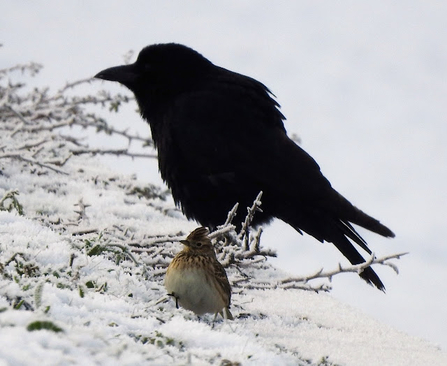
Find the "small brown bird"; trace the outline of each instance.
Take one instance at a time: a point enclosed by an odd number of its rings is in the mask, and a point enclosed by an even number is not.
[[[200,227],[191,232],[186,239],[179,241],[185,246],[183,250],[174,257],[167,270],[165,281],[165,286],[169,295],[176,299],[176,305],[192,311],[200,316],[206,313],[219,313],[223,318],[233,320],[233,317],[229,309],[231,298],[231,288],[225,270],[217,259],[212,243],[208,236],[209,230],[204,227]]]

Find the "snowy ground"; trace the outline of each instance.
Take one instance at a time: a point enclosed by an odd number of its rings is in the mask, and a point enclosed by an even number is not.
[[[3,275],[0,281],[0,365],[31,365],[36,360],[43,365],[79,364],[124,365],[148,364],[159,365],[169,364],[220,365],[226,360],[248,365],[446,365],[447,355],[428,342],[407,335],[375,320],[325,294],[298,290],[255,290],[235,288],[232,307],[236,320],[230,323],[218,323],[212,328],[208,320],[199,322],[190,312],[176,309],[173,303],[155,304],[165,293],[161,284],[162,278],[148,280],[140,266],[136,266],[128,259],[116,263],[108,251],[90,256],[87,240],[101,242],[97,233],[110,231],[116,226],[132,231],[135,237],[188,232],[195,224],[162,214],[144,200],[132,200],[120,186],[133,181],[105,170],[95,159],[73,158],[63,169],[73,174],[65,176],[52,173],[36,176],[21,172],[21,163],[2,167],[3,174],[0,180],[1,193],[12,187],[20,191],[19,199],[26,213],[24,217],[14,212],[0,212],[0,261]],[[30,324],[45,321],[60,328],[61,332],[51,329],[29,331]],[[268,267],[261,275],[271,281],[286,274]],[[81,197],[86,205],[86,216],[79,223],[76,204]],[[88,229],[98,230],[79,241],[74,234]],[[138,262],[145,263],[144,254],[134,256]],[[179,244],[173,243],[164,250],[172,252]],[[230,282],[237,275],[229,269]],[[74,228],[64,233],[71,221]],[[48,222],[53,222],[54,230],[48,227]],[[46,224],[38,221],[39,214]],[[35,216],[33,221],[26,216]],[[104,185],[108,181],[117,183]]]

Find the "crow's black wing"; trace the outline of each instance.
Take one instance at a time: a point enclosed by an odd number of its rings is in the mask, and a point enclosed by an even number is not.
[[[364,241],[353,228],[350,221],[386,236],[392,236],[391,231],[377,221],[356,208],[332,188],[328,180],[323,176],[317,163],[303,150],[287,137],[282,124],[281,116],[265,106],[266,100],[250,99],[250,94],[238,86],[226,85],[225,88],[212,88],[189,93],[179,96],[163,117],[163,132],[158,143],[160,167],[163,177],[172,189],[175,200],[180,203],[186,215],[196,219],[204,225],[213,226],[222,223],[228,210],[237,202],[246,207],[250,204],[259,191],[263,191],[263,211],[258,221],[265,221],[272,217],[277,217],[290,224],[298,231],[304,231],[321,241],[331,241],[354,265],[365,261],[347,238],[351,239],[371,254]],[[383,289],[382,284],[375,273],[369,268],[361,276]],[[277,107],[272,100],[272,106]],[[276,118],[272,123],[272,116]]]

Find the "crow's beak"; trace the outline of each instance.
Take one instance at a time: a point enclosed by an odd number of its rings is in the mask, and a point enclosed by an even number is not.
[[[138,73],[136,72],[134,63],[129,65],[126,65],[114,67],[109,68],[102,71],[95,75],[94,78],[111,81],[115,81],[120,83],[131,89],[136,82],[138,77]]]

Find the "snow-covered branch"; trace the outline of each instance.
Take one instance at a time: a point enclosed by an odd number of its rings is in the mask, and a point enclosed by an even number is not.
[[[105,119],[87,108],[91,105],[100,105],[107,108],[111,111],[117,111],[121,105],[128,103],[134,99],[125,95],[108,93],[102,90],[95,95],[76,96],[72,93],[76,88],[91,82],[91,78],[80,80],[66,85],[53,95],[45,88],[28,90],[25,84],[21,83],[6,82],[6,77],[17,71],[28,73],[32,76],[39,72],[41,65],[31,63],[0,70],[0,120],[3,132],[9,135],[12,142],[2,147],[0,159],[11,159],[61,174],[67,174],[64,170],[60,169],[72,156],[81,154],[126,156],[134,158],[156,158],[156,153],[134,153],[130,148],[133,141],[137,141],[144,146],[153,146],[152,140],[147,137],[142,137],[125,129],[119,130],[110,125]],[[80,138],[75,135],[65,136],[61,134],[75,125],[83,129],[89,128],[98,133],[120,136],[127,140],[128,146],[120,149],[91,148],[82,143]],[[48,132],[57,132],[50,138]]]
[[[8,158],[26,162],[35,165],[45,168],[49,169],[60,174],[64,174],[67,175],[69,174],[57,168],[50,164],[44,163],[32,158],[33,157],[28,157],[22,154],[14,153],[6,153],[4,154],[0,154],[0,159],[4,159]]]
[[[130,150],[126,148],[124,149],[74,149],[69,151],[74,155],[76,155],[89,154],[94,156],[97,155],[107,155],[126,156],[134,158],[157,158],[157,154],[151,154],[133,153],[129,151]]]
[[[261,191],[256,198],[253,203],[252,206],[247,208],[247,214],[245,219],[243,223],[242,222],[242,227],[238,235],[239,239],[244,239],[245,237],[245,244],[247,249],[248,247],[248,234],[247,236],[248,231],[253,219],[256,212],[262,212],[261,205],[261,200],[263,192]]]
[[[409,253],[399,253],[376,258],[374,253],[363,263],[355,265],[342,266],[340,263],[337,268],[332,270],[326,271],[323,268],[312,274],[300,277],[292,277],[281,280],[278,284],[278,287],[285,288],[294,288],[304,286],[309,282],[316,279],[328,279],[331,283],[333,276],[350,272],[359,274],[364,270],[372,265],[376,265],[377,264],[391,267],[397,274],[399,273],[398,268],[394,263],[390,262],[391,259],[398,259]],[[311,286],[307,289],[313,290],[317,290]]]

